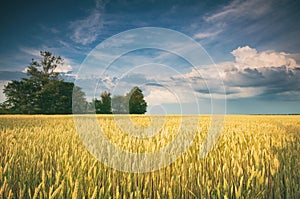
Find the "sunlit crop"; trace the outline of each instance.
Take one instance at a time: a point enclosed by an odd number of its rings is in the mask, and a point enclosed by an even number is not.
[[[104,165],[91,155],[83,145],[75,129],[74,121],[72,116],[8,116],[2,115],[0,119],[0,197],[5,198],[300,198],[300,116],[226,116],[223,131],[215,147],[206,158],[200,159],[199,154],[200,146],[207,133],[211,117],[202,115],[199,123],[200,129],[190,148],[176,161],[167,167],[150,173],[128,173],[115,170]],[[123,150],[135,152],[150,152],[164,146],[173,139],[175,131],[179,124],[175,116],[167,116],[165,125],[157,135],[148,139],[131,139],[120,129],[111,116],[99,116],[99,124],[109,139]],[[148,116],[136,116],[131,118],[132,123],[141,127],[151,125],[151,121]]]

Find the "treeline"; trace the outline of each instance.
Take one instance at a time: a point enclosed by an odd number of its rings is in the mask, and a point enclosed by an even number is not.
[[[138,87],[134,87],[126,96],[116,96],[111,99],[111,94],[107,92],[103,92],[100,97],[100,100],[96,99],[89,103],[86,99],[85,94],[80,87],[75,86],[74,83],[66,82],[61,78],[59,73],[54,70],[63,64],[63,60],[59,55],[58,57],[53,55],[49,52],[41,52],[42,60],[39,62],[33,59],[26,71],[28,78],[23,78],[19,81],[14,80],[8,83],[4,88],[4,93],[7,100],[0,104],[0,113],[5,114],[70,114],[74,112],[77,113],[87,113],[93,109],[98,113],[110,114],[111,113],[132,113],[141,114],[146,112],[147,104],[144,99],[142,92]]]
[[[119,114],[144,114],[147,110],[147,104],[145,100],[144,101],[144,96],[141,89],[139,87],[135,87],[131,89],[131,91],[124,96],[118,95],[111,98],[111,93],[107,92],[106,91],[101,94],[101,98],[100,100],[96,99],[92,101],[90,106],[95,108],[95,112],[99,114],[112,114],[110,113]]]

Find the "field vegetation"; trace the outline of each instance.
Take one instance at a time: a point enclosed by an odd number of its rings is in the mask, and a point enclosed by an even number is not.
[[[300,161],[299,157],[300,145],[300,116],[226,116],[223,131],[215,147],[206,158],[199,158],[200,146],[206,135],[210,124],[211,116],[201,116],[199,123],[200,128],[190,148],[178,159],[170,165],[159,170],[147,173],[126,173],[107,167],[95,158],[83,145],[75,128],[73,116],[9,115],[0,116],[0,198],[300,198]],[[167,116],[163,130],[168,133],[163,136],[159,134],[149,140],[119,139],[123,136],[117,129],[112,116],[102,115],[97,118],[111,141],[124,150],[143,152],[150,152],[164,146],[171,141],[175,131],[177,123],[173,116]],[[141,126],[151,124],[148,115],[143,116],[134,116],[132,122]]]

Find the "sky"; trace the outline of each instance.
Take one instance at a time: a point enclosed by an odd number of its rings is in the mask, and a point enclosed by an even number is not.
[[[148,113],[214,113],[245,114],[285,114],[300,113],[300,2],[296,0],[266,0],[226,1],[168,0],[164,1],[152,0],[93,0],[89,1],[73,0],[58,1],[34,0],[23,1],[11,0],[2,3],[0,9],[0,91],[9,81],[27,76],[24,72],[32,58],[39,59],[39,51],[49,51],[64,58],[65,64],[56,70],[64,73],[65,79],[83,87],[89,100],[104,90],[108,90],[115,95],[124,94],[134,86],[140,86],[149,105]],[[4,94],[0,92],[0,101],[6,100]],[[108,69],[104,63],[114,60]],[[199,57],[193,64],[190,60],[194,57]],[[161,49],[145,48],[152,45]],[[121,51],[126,52],[114,59]],[[195,41],[200,47],[194,47]],[[163,37],[157,38],[158,33]],[[133,49],[135,45],[141,47]]]

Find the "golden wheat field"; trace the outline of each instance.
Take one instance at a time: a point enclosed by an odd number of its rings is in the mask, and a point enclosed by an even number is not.
[[[84,146],[75,129],[73,116],[39,116],[1,115],[0,120],[0,198],[296,198],[300,198],[300,116],[226,116],[222,133],[215,147],[206,158],[199,158],[200,146],[207,133],[211,119],[210,116],[200,116],[199,126],[201,127],[192,144],[184,154],[169,166],[156,171],[145,173],[127,173],[110,168],[97,160]],[[165,125],[159,134],[149,139],[129,139],[116,126],[112,117],[99,115],[98,120],[108,138],[116,145],[124,150],[135,152],[150,152],[166,145],[174,136],[173,132],[178,123],[174,116],[168,116],[165,121]],[[141,126],[151,123],[148,116],[137,116],[131,121]]]

